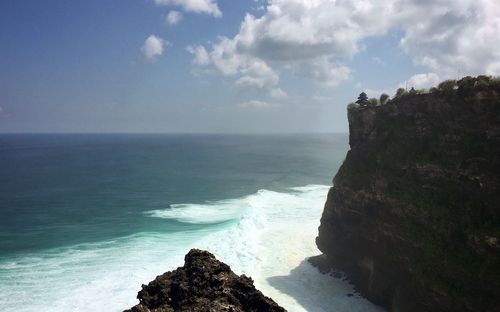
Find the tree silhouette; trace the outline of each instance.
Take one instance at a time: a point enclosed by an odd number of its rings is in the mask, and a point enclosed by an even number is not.
[[[458,93],[463,96],[467,95],[472,94],[476,83],[476,78],[469,76],[465,76],[467,77],[464,77],[458,81],[457,80],[458,89]]]
[[[357,101],[355,102],[361,106],[365,106],[367,105],[369,101],[368,100],[367,94],[364,92],[362,92],[358,97]]]
[[[403,88],[398,88],[396,92],[395,98],[397,98],[401,97],[407,93],[405,89]]]
[[[449,93],[453,91],[457,85],[456,81],[454,80],[446,80],[438,84],[438,89],[443,92]]]
[[[385,105],[389,99],[389,95],[384,93],[382,94],[381,95],[379,99],[380,105]]]

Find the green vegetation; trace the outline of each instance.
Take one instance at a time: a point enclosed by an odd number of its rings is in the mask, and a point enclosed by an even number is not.
[[[480,75],[476,77],[468,76],[464,77],[459,80],[444,80],[435,87],[430,88],[429,90],[423,89],[418,90],[413,87],[408,91],[403,88],[398,88],[392,100],[386,93],[381,94],[379,99],[373,98],[368,99],[367,94],[362,92],[355,103],[362,107],[373,107],[385,105],[407,96],[414,96],[422,94],[431,94],[447,96],[459,95],[467,97],[472,96],[478,96],[481,98],[496,98],[500,97],[500,77],[496,77],[484,75]],[[352,109],[355,105],[349,105]]]
[[[381,94],[376,107],[372,107],[373,99],[369,99],[366,108],[349,112],[351,150],[334,180],[335,187],[340,189],[336,204],[340,203],[362,215],[359,227],[347,234],[355,238],[347,238],[361,245],[375,232],[382,233],[392,245],[382,254],[374,253],[374,257],[379,257],[378,263],[394,263],[403,268],[403,272],[411,275],[415,287],[421,291],[423,300],[442,293],[449,302],[459,302],[458,307],[467,305],[468,309],[442,310],[447,311],[493,311],[490,307],[496,307],[500,293],[500,225],[498,179],[499,165],[498,138],[493,135],[499,132],[498,119],[500,111],[500,78],[482,75],[477,77],[466,76],[458,80],[445,80],[429,90],[406,89],[400,88],[391,100],[387,94]],[[352,252],[353,262],[366,251]],[[379,283],[382,290],[386,281]],[[386,270],[393,272],[389,264]],[[354,195],[347,195],[346,189]],[[336,218],[345,218],[339,214]]]
[[[381,94],[379,99],[380,105],[385,105],[387,103],[390,98],[390,96],[385,93],[384,93],[382,94]]]
[[[353,102],[352,102],[348,104],[347,107],[348,110],[354,109],[358,107],[358,104],[357,104]]]
[[[362,92],[358,97],[357,101],[355,103],[359,104],[360,106],[364,106],[368,105],[368,98],[366,93],[364,92]]]
[[[370,98],[368,101],[368,106],[378,106],[379,102],[378,104],[378,99],[374,98]]]
[[[445,80],[439,84],[437,88],[441,91],[443,92],[450,93],[455,90],[456,86],[457,88],[457,84],[456,80]]]
[[[404,88],[398,88],[394,97],[395,98],[400,98],[408,93],[406,91]]]

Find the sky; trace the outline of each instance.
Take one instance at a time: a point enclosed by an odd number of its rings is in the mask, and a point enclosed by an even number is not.
[[[346,105],[364,91],[376,98],[383,92],[393,95],[398,86],[426,88],[446,79],[479,74],[500,75],[500,0],[172,0],[2,0],[0,4],[0,132],[54,133],[59,132],[275,133],[348,132]]]

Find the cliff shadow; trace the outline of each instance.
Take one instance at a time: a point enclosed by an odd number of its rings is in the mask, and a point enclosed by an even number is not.
[[[308,258],[306,258],[295,268],[291,270],[289,274],[285,276],[274,276],[267,278],[267,283],[282,293],[287,295],[292,298],[307,311],[321,312],[334,311],[342,312],[343,311],[349,312],[358,311],[384,311],[383,309],[373,304],[356,293],[352,285],[346,280],[339,278],[335,278],[327,274],[323,274],[308,262]]]

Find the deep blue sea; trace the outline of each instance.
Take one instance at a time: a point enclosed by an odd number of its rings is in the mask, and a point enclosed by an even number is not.
[[[120,311],[137,303],[136,295],[142,283],[147,283],[157,275],[182,265],[184,254],[192,247],[208,249],[230,265],[237,274],[245,273],[253,277],[258,288],[292,311],[373,311],[377,309],[359,296],[347,297],[353,290],[348,283],[321,275],[304,260],[318,253],[314,241],[328,188],[348,149],[348,136],[343,134],[293,135],[184,135],[118,134],[5,134],[0,136],[0,306],[3,311]]]

